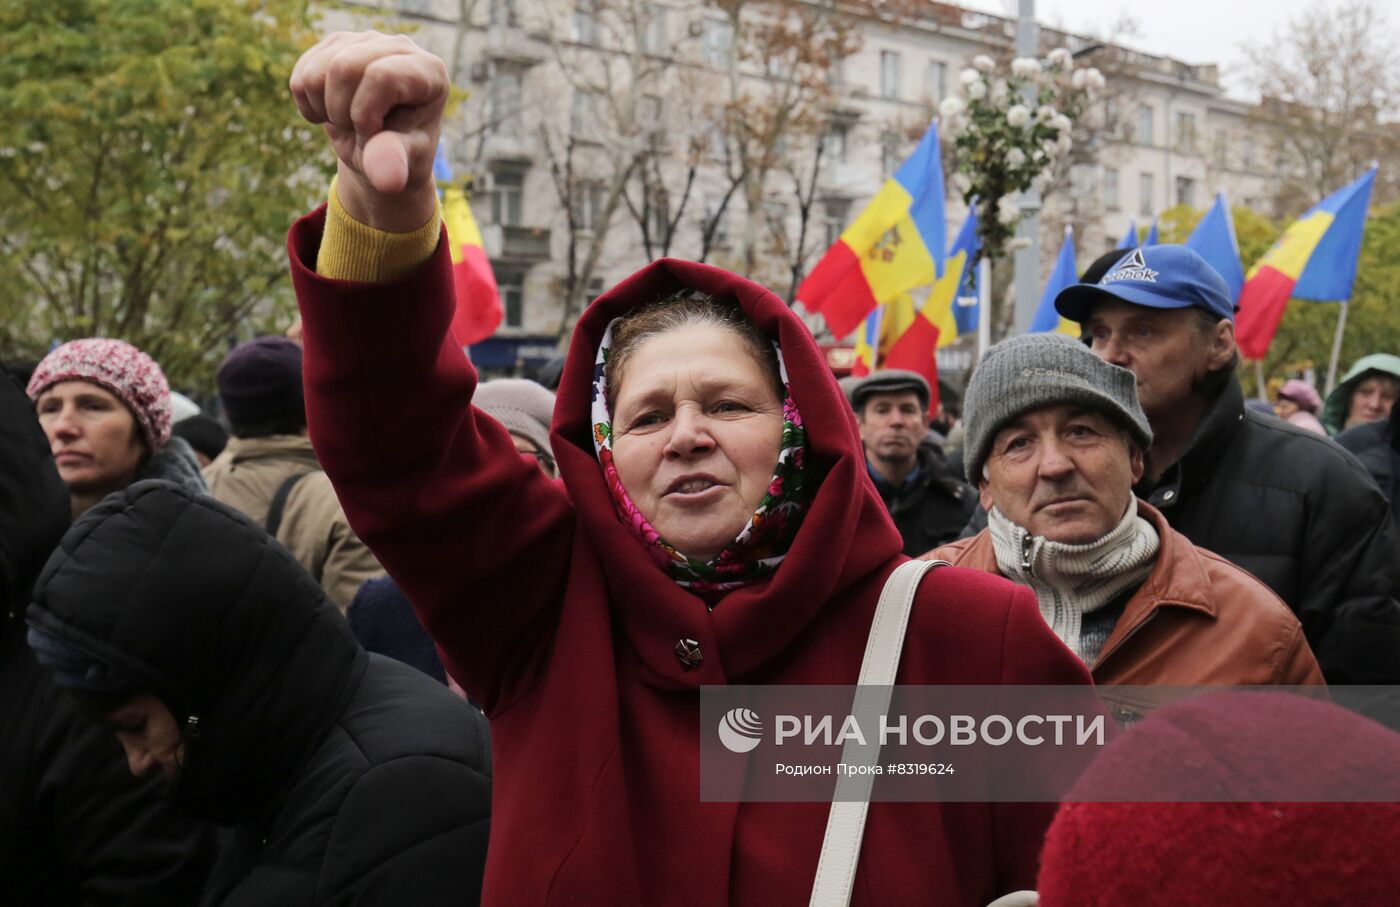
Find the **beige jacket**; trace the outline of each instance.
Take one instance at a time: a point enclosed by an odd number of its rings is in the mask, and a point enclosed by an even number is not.
[[[231,438],[225,450],[203,470],[212,497],[243,512],[261,525],[265,525],[272,499],[283,482],[296,473],[309,473],[290,490],[276,537],[321,584],[328,597],[344,612],[361,584],[368,579],[384,575],[382,567],[350,527],[327,476],[321,471],[309,438],[302,436],[281,435],[250,439]]]

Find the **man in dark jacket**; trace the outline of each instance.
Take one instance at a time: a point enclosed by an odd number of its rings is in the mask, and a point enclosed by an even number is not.
[[[1355,458],[1322,437],[1245,408],[1241,388],[1234,374],[1240,358],[1233,334],[1233,309],[1225,282],[1193,251],[1173,244],[1113,252],[1094,263],[1079,284],[1066,289],[1055,299],[1059,314],[1085,325],[1094,353],[1133,372],[1154,437],[1136,494],[1164,513],[1171,526],[1197,545],[1222,555],[1264,581],[1294,610],[1329,683],[1400,683],[1400,545],[1383,495]]]
[[[850,384],[848,394],[857,417],[869,474],[903,538],[903,552],[914,557],[957,537],[977,507],[977,493],[951,472],[940,450],[929,437],[928,412],[931,393],[926,379],[913,371],[883,370]]]
[[[1400,424],[1389,416],[1378,421],[1363,423],[1343,432],[1335,438],[1337,443],[1355,455],[1366,469],[1389,500],[1392,517],[1400,531],[1400,487],[1396,487],[1400,474]]]
[[[10,907],[63,907],[89,905],[187,905],[197,902],[212,856],[212,837],[192,822],[172,816],[155,779],[136,779],[129,773],[119,745],[110,734],[80,718],[26,646],[22,613],[42,564],[59,541],[69,522],[69,493],[55,468],[48,444],[28,400],[4,373],[0,373],[0,782],[0,902]]]
[[[233,828],[205,893],[205,905],[450,905],[478,903],[485,860],[490,803],[489,744],[485,718],[460,699],[410,667],[362,651],[317,582],[255,523],[227,506],[162,483],[142,482],[109,497],[73,525],[41,574],[29,613],[30,643],[61,684],[107,722],[126,749],[132,772],[163,771],[173,802],[190,815]]]

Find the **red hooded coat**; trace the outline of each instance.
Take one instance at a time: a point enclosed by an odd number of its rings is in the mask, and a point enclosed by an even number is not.
[[[574,329],[550,436],[563,481],[550,480],[517,453],[505,429],[469,404],[478,376],[450,335],[454,291],[447,248],[396,284],[369,285],[323,279],[313,272],[325,216],[320,210],[295,224],[289,240],[294,280],[304,320],[306,401],[312,439],[354,528],[405,590],[441,650],[447,668],[491,718],[496,772],[485,904],[801,905],[808,900],[828,811],[826,804],[702,803],[699,798],[699,686],[703,684],[855,684],[878,593],[902,557],[900,538],[868,476],[854,416],[807,327],[774,293],[718,268],[674,260],[656,261],[595,300]],[[730,592],[714,608],[667,577],[618,518],[590,437],[591,383],[597,346],[610,319],[686,286],[735,300],[782,347],[794,397],[807,429],[809,465],[827,472],[784,563],[768,580]],[[870,810],[852,903],[975,905],[1034,882],[1038,849],[1054,805],[876,803]],[[1031,591],[986,573],[941,567],[923,582],[908,629],[897,682],[904,684],[1088,684],[1088,672],[1044,624]],[[681,638],[698,640],[704,663],[687,672],[673,651]]]

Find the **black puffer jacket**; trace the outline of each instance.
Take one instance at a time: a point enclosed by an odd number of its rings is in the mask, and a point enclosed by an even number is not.
[[[977,508],[978,498],[976,491],[953,474],[934,444],[925,441],[917,450],[918,474],[897,491],[892,491],[885,482],[876,482],[876,486],[903,539],[903,551],[906,555],[917,556],[957,538]]]
[[[1379,421],[1362,424],[1341,433],[1335,439],[1337,443],[1355,455],[1389,500],[1392,516],[1400,529],[1400,422],[1389,417]]]
[[[185,729],[185,762],[171,789],[174,801],[194,816],[234,827],[231,843],[221,853],[203,903],[229,905],[461,905],[479,901],[489,822],[489,741],[485,717],[441,686],[407,666],[363,652],[314,579],[258,526],[229,507],[165,483],[141,482],[101,502],[70,529],[41,575],[28,621],[122,671],[166,704]]]
[[[1171,525],[1197,545],[1220,554],[1264,581],[1295,611],[1329,683],[1400,684],[1400,543],[1385,499],[1358,460],[1331,441],[1269,415],[1246,410],[1240,386],[1233,378],[1203,419],[1185,454],[1155,484],[1139,486],[1137,494],[1164,513]]]
[[[0,372],[0,780],[0,903],[12,907],[67,907],[71,905],[188,905],[196,901],[212,856],[212,837],[193,823],[171,816],[157,780],[133,778],[115,735],[79,717],[26,646],[22,613],[39,570],[69,525],[69,494],[54,468],[48,444],[23,393]]]

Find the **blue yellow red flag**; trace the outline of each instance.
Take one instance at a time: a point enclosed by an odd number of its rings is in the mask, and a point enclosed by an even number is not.
[[[1376,172],[1374,165],[1365,175],[1326,198],[1287,228],[1284,234],[1249,271],[1240,297],[1235,334],[1243,356],[1253,359],[1262,359],[1271,343],[1290,297],[1334,302],[1350,298],[1363,237],[1367,210]]]
[[[799,287],[797,297],[809,311],[822,313],[833,335],[844,338],[877,306],[892,301],[913,288],[933,283],[943,272],[945,234],[944,217],[944,183],[936,122],[929,127],[915,151],[886,183],[852,224],[847,227]]]

